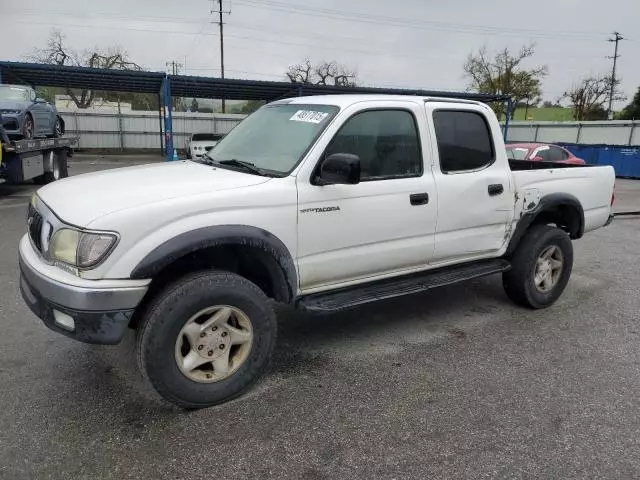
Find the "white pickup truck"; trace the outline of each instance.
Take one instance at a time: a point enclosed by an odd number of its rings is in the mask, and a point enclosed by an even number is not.
[[[251,386],[265,369],[275,343],[277,326],[273,302],[287,303],[312,311],[329,312],[500,272],[507,295],[519,305],[541,309],[554,303],[569,281],[573,259],[572,240],[609,223],[615,178],[613,168],[508,161],[499,123],[489,106],[469,101],[419,97],[338,95],[287,99],[268,104],[242,122],[199,162],[181,161],[119,169],[65,179],[41,188],[29,203],[28,232],[20,242],[21,291],[28,305],[51,329],[86,343],[118,344],[128,328],[136,329],[139,366],[154,388],[169,401],[187,408],[211,406],[239,395]]]

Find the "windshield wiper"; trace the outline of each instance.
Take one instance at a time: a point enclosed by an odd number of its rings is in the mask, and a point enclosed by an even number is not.
[[[252,163],[235,159],[229,159],[225,160],[214,160],[214,163],[222,165],[228,165],[234,167],[238,167],[252,173],[263,176],[272,176],[274,175],[265,172],[264,170],[257,167]]]

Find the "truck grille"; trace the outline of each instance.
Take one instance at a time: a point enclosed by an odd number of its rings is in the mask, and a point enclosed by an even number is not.
[[[27,221],[28,229],[28,233],[31,240],[36,248],[41,252],[42,250],[42,235],[41,235],[43,224],[43,218],[37,210],[32,206],[34,205],[29,204]]]

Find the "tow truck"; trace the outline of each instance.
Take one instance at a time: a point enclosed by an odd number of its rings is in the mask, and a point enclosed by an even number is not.
[[[42,138],[13,140],[7,135],[0,121],[0,183],[20,183],[31,179],[38,184],[46,184],[68,176],[68,160],[73,154],[73,147],[78,141],[78,137]]]

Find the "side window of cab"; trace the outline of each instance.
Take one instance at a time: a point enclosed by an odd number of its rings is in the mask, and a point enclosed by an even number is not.
[[[406,110],[396,109],[382,109],[365,111],[355,114],[344,123],[325,150],[324,157],[337,153],[344,153],[357,155],[360,159],[361,171],[361,181],[371,181],[398,178],[421,176],[423,171],[423,162],[416,121],[412,113]]]

